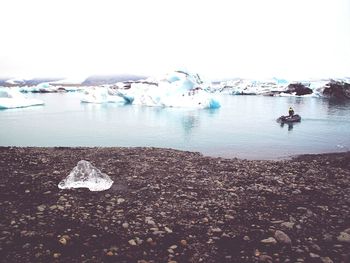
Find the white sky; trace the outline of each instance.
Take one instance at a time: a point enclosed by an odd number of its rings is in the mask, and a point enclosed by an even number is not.
[[[276,76],[290,78],[350,76],[350,0],[215,0],[211,1],[179,0],[175,1],[159,0],[124,0],[0,0],[0,76],[20,77],[63,76],[68,77],[95,74],[130,73],[156,75],[180,68],[185,68],[209,78],[234,77],[251,77],[255,78]]]

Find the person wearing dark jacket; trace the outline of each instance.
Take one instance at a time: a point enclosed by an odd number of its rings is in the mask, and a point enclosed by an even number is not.
[[[292,107],[290,107],[289,110],[289,117],[293,117],[294,115],[294,111]]]

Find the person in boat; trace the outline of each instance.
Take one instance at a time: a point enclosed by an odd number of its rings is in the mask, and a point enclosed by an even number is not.
[[[292,107],[289,107],[289,112],[288,110],[289,114],[289,117],[293,117],[294,115],[294,111]]]

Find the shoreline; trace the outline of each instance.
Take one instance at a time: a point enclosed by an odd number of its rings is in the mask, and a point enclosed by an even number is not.
[[[78,147],[0,147],[0,207],[2,216],[0,220],[0,257],[7,262],[59,261],[66,262],[266,262],[349,262],[350,256],[350,152],[302,155],[286,160],[250,160],[234,158],[208,157],[199,153],[160,148]],[[103,172],[109,175],[114,182],[111,189],[101,192],[91,192],[85,189],[60,190],[57,186],[82,159],[87,160]]]

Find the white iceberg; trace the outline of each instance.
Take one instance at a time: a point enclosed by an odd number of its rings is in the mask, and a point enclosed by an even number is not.
[[[116,91],[111,90],[107,87],[91,87],[85,89],[81,98],[81,102],[88,103],[94,103],[98,104],[107,103],[127,103],[127,101],[120,94],[115,92]]]
[[[73,169],[67,177],[58,184],[58,188],[62,189],[81,188],[87,188],[91,191],[101,191],[108,190],[112,186],[113,182],[107,174],[103,173],[89,162],[84,160],[78,162],[77,166],[73,168]]]
[[[237,79],[225,81],[220,82],[220,84],[215,86],[215,88],[211,91],[215,92],[219,92],[223,94],[238,95],[259,95],[266,94],[271,92],[276,93],[282,92],[286,90],[289,83],[288,81],[281,79],[273,78],[271,79],[261,80],[241,79]]]
[[[31,99],[27,98],[17,90],[14,88],[0,88],[0,109],[20,108],[25,107],[40,105],[43,105],[44,103],[43,101],[36,99]]]
[[[197,108],[201,109],[208,108],[216,108],[220,107],[219,101],[214,98],[212,94],[209,93],[205,90],[209,87],[200,78],[198,74],[193,74],[183,71],[177,71],[157,79],[147,79],[143,81],[138,81],[130,84],[130,86],[126,89],[121,89],[117,86],[119,93],[124,95],[124,97],[131,98],[133,104],[149,106],[174,107]]]

